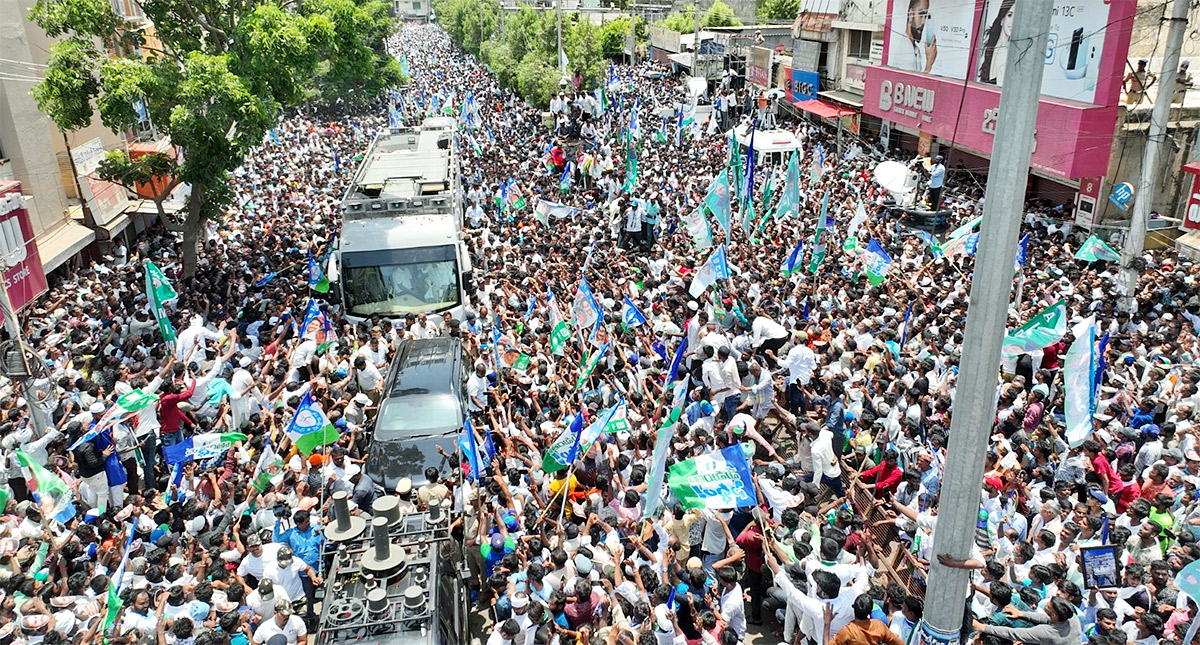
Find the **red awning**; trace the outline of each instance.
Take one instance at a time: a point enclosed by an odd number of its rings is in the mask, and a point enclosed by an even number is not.
[[[855,110],[840,107],[832,103],[818,99],[813,99],[809,100],[797,101],[792,104],[798,109],[812,113],[823,118],[833,118],[844,115],[851,115],[855,114]]]

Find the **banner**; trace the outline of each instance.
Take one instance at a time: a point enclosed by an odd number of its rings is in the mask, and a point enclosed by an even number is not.
[[[757,498],[750,469],[745,456],[745,449],[740,445],[734,445],[720,451],[685,460],[669,468],[668,486],[684,508],[702,508],[725,510],[757,505]]]
[[[1071,447],[1078,447],[1093,433],[1093,416],[1096,408],[1095,393],[1095,381],[1097,373],[1096,336],[1096,324],[1094,314],[1081,322],[1072,330],[1075,340],[1067,352],[1064,365],[1066,436]]]
[[[176,338],[175,331],[166,313],[164,305],[167,301],[174,299],[177,295],[162,272],[153,262],[147,261],[145,267],[145,287],[150,309],[157,322],[164,341],[169,344],[173,344]]]
[[[185,439],[176,444],[162,447],[165,461],[169,464],[176,464],[191,460],[204,460],[223,455],[235,442],[247,440],[246,435],[239,433],[202,433]]]

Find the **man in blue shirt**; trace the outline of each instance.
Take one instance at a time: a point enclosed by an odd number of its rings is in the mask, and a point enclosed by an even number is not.
[[[937,211],[940,206],[940,201],[945,178],[946,170],[943,157],[939,155],[934,157],[933,162],[929,170],[930,174],[929,185],[929,207],[931,211]]]
[[[321,556],[324,534],[311,524],[310,514],[308,510],[298,510],[293,517],[296,526],[281,531],[281,521],[277,521],[273,531],[273,541],[290,546],[295,556],[309,566],[313,572],[319,572],[321,568]],[[307,613],[306,620],[315,624],[315,585],[321,582],[320,576],[315,582],[306,572],[300,575],[307,599],[306,607]]]

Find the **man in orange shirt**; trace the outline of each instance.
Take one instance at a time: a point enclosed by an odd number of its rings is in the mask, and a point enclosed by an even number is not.
[[[840,630],[832,640],[829,645],[904,645],[904,641],[898,636],[889,630],[887,625],[881,621],[870,618],[874,602],[868,594],[861,594],[853,602],[854,619]]]

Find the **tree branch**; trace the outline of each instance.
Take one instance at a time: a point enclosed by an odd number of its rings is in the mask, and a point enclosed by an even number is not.
[[[192,6],[188,0],[184,0],[183,5],[194,20],[211,35],[218,40],[222,46],[228,43],[228,37],[225,31],[212,25],[209,21],[199,14]]]

